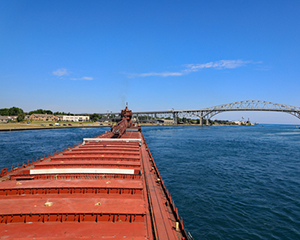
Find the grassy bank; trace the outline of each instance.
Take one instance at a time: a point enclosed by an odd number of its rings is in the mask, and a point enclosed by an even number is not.
[[[59,122],[60,126],[55,126],[55,123],[57,122],[45,121],[35,121],[28,124],[27,122],[16,122],[4,123],[0,123],[0,129],[15,129],[22,128],[20,129],[26,128],[30,129],[31,128],[46,128],[53,127],[57,128],[66,127],[78,127],[95,126],[93,127],[100,126],[108,126],[112,125],[109,123],[89,122],[81,122],[83,123],[75,122]],[[52,124],[53,126],[49,125]],[[71,126],[68,125],[71,124]],[[65,123],[65,127],[64,125]]]

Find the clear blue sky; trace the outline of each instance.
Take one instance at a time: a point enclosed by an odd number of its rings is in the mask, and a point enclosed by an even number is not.
[[[132,111],[149,110],[184,109],[196,109],[243,100],[262,100],[291,105],[300,106],[300,1],[261,1],[229,1],[175,1],[96,1],[0,0],[0,108],[16,106],[28,111],[39,108],[76,113],[118,111],[124,107],[127,101]],[[300,120],[287,114],[235,112],[217,115],[218,119],[239,119],[243,116],[257,122],[290,123],[300,124]]]

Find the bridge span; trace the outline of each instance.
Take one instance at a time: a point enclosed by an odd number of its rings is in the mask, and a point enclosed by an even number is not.
[[[203,125],[204,119],[208,126],[209,119],[218,114],[223,112],[234,111],[259,111],[282,112],[287,113],[292,115],[300,119],[300,107],[293,106],[284,104],[280,104],[266,101],[254,100],[244,100],[246,101],[241,101],[220,105],[215,106],[201,109],[187,110],[174,110],[174,109],[162,111],[145,111],[133,112],[133,116],[138,120],[140,116],[146,116],[150,117],[151,116],[155,118],[160,117],[172,117],[175,125],[178,121],[178,117],[192,117],[200,119],[200,125]],[[120,114],[111,112],[109,113],[97,113],[100,115],[105,116],[114,114],[115,115]]]

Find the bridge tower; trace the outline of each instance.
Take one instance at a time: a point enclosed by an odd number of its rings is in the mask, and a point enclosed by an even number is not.
[[[173,124],[176,125],[177,125],[178,121],[178,113],[177,112],[173,112]]]
[[[200,126],[203,126],[203,111],[200,111]]]

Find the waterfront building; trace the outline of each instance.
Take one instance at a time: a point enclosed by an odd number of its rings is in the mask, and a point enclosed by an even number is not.
[[[63,115],[59,117],[60,120],[65,121],[81,122],[85,121],[89,121],[90,119],[90,117],[88,116],[75,116]]]
[[[45,114],[35,114],[27,115],[25,118],[25,120],[42,121],[55,121],[57,120],[57,116],[51,114],[47,114],[47,113]]]
[[[19,116],[0,116],[0,122],[2,123],[6,123],[10,121],[16,121],[18,117]]]

